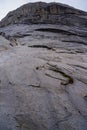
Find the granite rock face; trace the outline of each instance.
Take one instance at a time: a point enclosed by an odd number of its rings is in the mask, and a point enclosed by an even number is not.
[[[7,14],[7,16],[1,21],[0,26],[3,27],[1,26],[6,26],[10,24],[20,23],[27,24],[41,24],[39,23],[48,24],[61,24],[71,26],[83,26],[83,27],[87,26],[87,13],[73,8],[69,6],[61,4],[55,3],[49,3],[37,2],[35,3],[30,3],[23,6]]]
[[[24,11],[23,16],[20,21],[16,21],[19,23],[14,25],[13,17],[16,17],[14,10],[14,14],[12,11],[12,17],[8,18],[9,13],[0,25],[5,27],[0,28],[0,130],[87,130],[87,26],[83,22],[78,19],[77,24],[72,21],[72,26],[67,24],[60,23],[60,24],[48,24],[48,21],[43,22],[43,24],[31,24],[29,23],[25,24],[21,23],[25,21],[24,18]],[[87,15],[85,14],[85,17],[82,16],[85,13],[83,12],[64,5],[63,4],[59,12],[61,17],[65,12],[65,15],[73,11],[71,19],[77,14],[83,21],[86,20]],[[54,7],[54,3],[48,4],[39,2],[39,3],[28,4],[23,6],[17,10],[21,15],[24,8],[25,14],[29,8],[25,6],[32,7],[33,12],[34,7],[40,9],[51,6]],[[58,13],[53,7],[49,12],[54,14]],[[62,12],[66,7],[67,9],[66,11]],[[10,25],[8,25],[8,21],[10,21]],[[60,4],[55,4],[59,6]],[[55,23],[55,18],[53,22]],[[77,25],[82,25],[80,27]]]

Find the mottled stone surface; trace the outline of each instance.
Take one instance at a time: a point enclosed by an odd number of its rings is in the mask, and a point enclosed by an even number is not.
[[[86,27],[80,26],[80,27],[75,24],[75,26],[64,25],[46,24],[26,25],[28,24],[14,24],[1,28],[0,29],[0,130],[87,130],[87,26],[83,25]],[[54,4],[50,3],[54,8],[50,9],[50,13],[59,13],[55,9]],[[38,3],[37,6],[38,9],[38,4],[45,7],[47,3]],[[64,5],[64,7],[71,9],[76,13],[76,10],[70,7]],[[26,5],[18,9],[19,10],[27,6]],[[83,24],[81,20],[81,24]],[[63,4],[62,7],[63,10]]]
[[[49,3],[37,2],[35,3],[29,3],[25,5],[24,5],[17,9],[8,13],[6,17],[0,22],[0,25],[1,27],[6,26],[10,24],[16,24],[20,23],[25,24],[58,24],[72,26],[77,26],[81,27],[79,26],[86,27],[87,25],[87,13],[83,11],[79,10],[76,9],[66,5],[57,3]]]
[[[28,129],[35,130],[55,130],[66,130],[75,129],[82,130],[82,129],[86,130],[87,126],[87,99],[86,101],[87,93],[87,53],[79,54],[81,53],[72,54],[68,53],[65,49],[63,50],[58,49],[55,51],[43,49],[39,48],[41,49],[32,48],[24,46],[18,46],[20,47],[15,47],[13,50],[0,53],[0,118],[0,128],[8,130],[12,129],[13,130],[30,130]]]

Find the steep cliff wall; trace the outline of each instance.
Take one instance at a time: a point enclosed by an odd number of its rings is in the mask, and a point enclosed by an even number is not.
[[[77,26],[83,26],[83,27],[87,26],[87,21],[86,23],[87,17],[87,13],[76,9],[66,5],[57,3],[49,3],[38,2],[34,3],[31,3],[24,5],[17,9],[7,14],[7,16],[1,21],[0,26],[0,27],[9,25],[10,24],[18,23],[31,24],[60,24],[72,26],[72,25]]]

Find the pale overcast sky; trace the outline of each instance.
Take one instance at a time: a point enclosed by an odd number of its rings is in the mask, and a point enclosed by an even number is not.
[[[8,12],[13,10],[17,8],[26,3],[38,1],[39,0],[0,0],[0,21],[4,16],[5,18],[5,16]],[[77,8],[80,9],[87,11],[87,0],[42,0],[40,1],[49,2],[58,2],[67,4]]]

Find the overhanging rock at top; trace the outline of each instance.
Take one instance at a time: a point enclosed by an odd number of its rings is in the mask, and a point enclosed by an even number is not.
[[[61,24],[71,26],[78,26],[87,27],[87,13],[83,11],[76,9],[70,6],[58,3],[47,3],[41,2],[38,2],[34,3],[30,3],[26,4],[15,10],[8,13],[6,17],[0,22],[0,27],[6,26],[10,24],[20,24],[18,23],[27,24]]]

